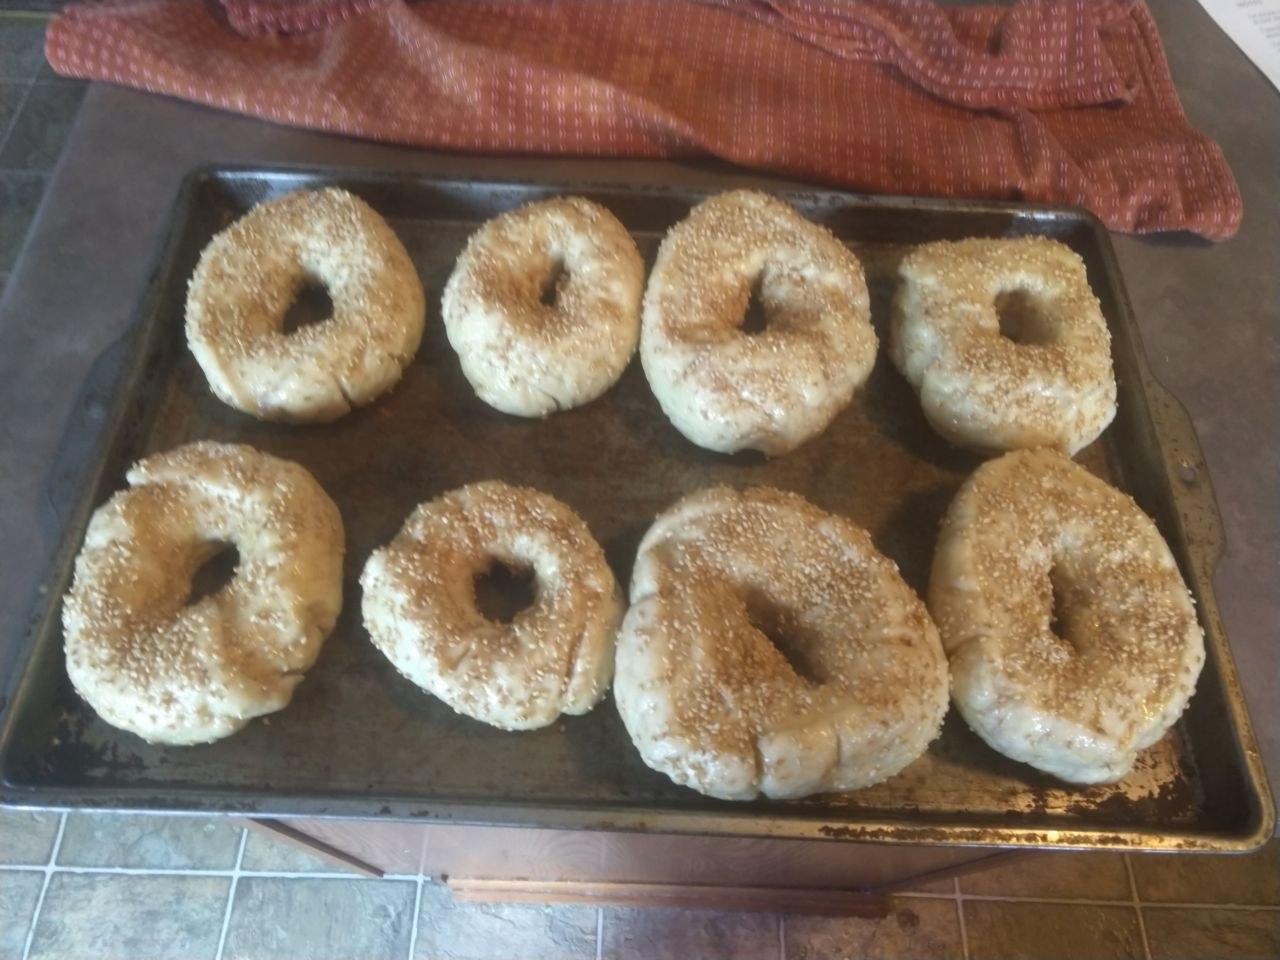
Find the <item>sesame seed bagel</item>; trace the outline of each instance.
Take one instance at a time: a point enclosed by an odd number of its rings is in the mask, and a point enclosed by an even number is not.
[[[1137,752],[1156,742],[1178,718],[1192,694],[1204,660],[1204,643],[1191,598],[1170,551],[1155,526],[1133,500],[1056,452],[1042,450],[1010,453],[983,465],[966,481],[946,514],[933,564],[929,602],[950,659],[953,700],[972,729],[999,752],[1071,782],[1096,783],[1115,781],[1132,769]]]
[[[687,439],[702,447],[723,453],[753,448],[769,455],[783,454],[823,431],[866,379],[874,362],[877,340],[869,320],[869,297],[861,265],[855,256],[827,230],[808,221],[783,201],[759,192],[735,191],[718,195],[696,206],[663,240],[644,295],[640,349],[645,375],[666,416]],[[755,283],[768,324],[757,334],[742,329]]]
[[[234,733],[254,717],[282,709],[315,660],[341,609],[344,531],[338,510],[305,468],[243,446],[199,441],[137,462],[126,475],[130,486],[94,512],[62,611],[67,671],[76,689],[107,722],[156,743],[187,744],[212,741]],[[188,603],[195,572],[230,543],[240,558],[233,578],[216,593]]]
[[[470,238],[445,287],[441,309],[449,341],[458,355],[463,373],[481,399],[498,410],[520,416],[537,417],[589,403],[608,390],[621,377],[635,349],[639,333],[639,310],[644,278],[644,263],[628,231],[607,209],[580,197],[562,197],[529,204],[488,221]]]
[[[361,576],[364,622],[373,642],[403,675],[459,712],[505,730],[525,730],[547,726],[562,713],[585,714],[601,699],[612,677],[616,631],[622,614],[621,592],[602,552],[583,521],[568,506],[536,490],[492,481],[470,484],[419,506],[388,545],[372,553]],[[474,582],[496,562],[534,572],[537,599],[508,625],[488,619],[477,607]]]
[[[1116,385],[1110,356],[1110,334],[1080,257],[1060,242],[1043,237],[929,242],[911,252],[900,265],[901,284],[893,302],[890,347],[891,360],[918,392],[926,419],[937,432],[955,444],[993,451],[1050,446],[1072,455],[1098,437],[1116,415]],[[1009,318],[1002,335],[1001,307]]]
[[[215,395],[230,406],[266,421],[329,422],[394,387],[419,346],[424,326],[424,294],[416,269],[393,230],[371,207],[345,190],[330,188],[316,191],[299,191],[260,205],[216,235],[203,252],[189,285],[186,306],[186,338]],[[287,312],[307,282],[323,284],[333,304],[332,317],[285,334],[282,327]]]
[[[716,486],[686,497],[657,518],[640,545],[631,586],[631,602],[619,638],[615,694],[620,716],[645,762],[676,782],[724,799],[795,798],[818,792],[852,790],[886,780],[915,760],[938,734],[947,706],[947,662],[925,606],[901,579],[894,564],[876,551],[867,533],[847,519],[826,513],[797,495],[759,486],[742,491]],[[771,638],[780,636],[785,652]]]

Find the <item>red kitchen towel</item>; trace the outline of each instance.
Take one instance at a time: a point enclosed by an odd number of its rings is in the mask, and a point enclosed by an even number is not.
[[[46,55],[60,74],[118,82],[284,123],[395,142],[466,151],[594,156],[665,157],[712,154],[745,166],[870,192],[1078,203],[1092,209],[1113,229],[1141,232],[1186,229],[1217,240],[1234,235],[1241,219],[1241,198],[1219,147],[1189,125],[1179,105],[1152,16],[1141,0],[1051,0],[1003,6],[942,7],[928,0],[885,2],[682,0],[434,0],[412,4],[397,0],[222,0],[221,5],[180,0],[129,0],[68,8],[48,28]]]

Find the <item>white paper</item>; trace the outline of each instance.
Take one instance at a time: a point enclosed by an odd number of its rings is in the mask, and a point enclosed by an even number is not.
[[[1201,4],[1226,33],[1268,78],[1275,87],[1280,90],[1280,0],[1198,0]]]

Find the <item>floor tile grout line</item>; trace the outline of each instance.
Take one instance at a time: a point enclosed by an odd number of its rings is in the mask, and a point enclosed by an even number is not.
[[[411,924],[407,956],[408,960],[414,960],[419,932],[419,925],[422,906],[424,880],[420,869],[416,879],[415,901]]]
[[[778,917],[777,931],[778,929],[778,938],[779,956],[780,960],[787,960],[787,956],[785,942],[785,915],[781,914]]]
[[[953,893],[957,916],[962,954],[962,960],[970,960],[970,951],[967,936],[967,929],[964,914],[963,903],[965,896],[962,892],[958,876],[953,876]]]
[[[53,875],[63,839],[67,820],[67,814],[64,810],[61,814],[48,861],[44,868],[44,879],[35,906],[21,956],[23,960],[28,960],[34,939],[37,927],[50,883]]]
[[[1146,930],[1144,917],[1141,902],[1139,898],[1134,873],[1129,855],[1125,854],[1123,859],[1126,870],[1133,905],[1137,919],[1138,927],[1145,960],[1152,960],[1152,955]]]
[[[215,960],[223,960],[225,945],[228,934],[233,905],[248,837],[248,827],[241,827],[241,835],[232,872],[215,956]]]
[[[602,905],[597,907],[596,944],[596,960],[602,960],[603,954],[603,944],[604,914]]]

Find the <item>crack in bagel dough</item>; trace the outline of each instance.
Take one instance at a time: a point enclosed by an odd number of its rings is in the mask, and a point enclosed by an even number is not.
[[[585,404],[599,397],[617,382],[630,361],[639,337],[639,313],[644,277],[644,261],[626,228],[606,208],[579,197],[561,197],[526,205],[486,222],[469,240],[446,285],[442,301],[442,314],[448,338],[459,359],[464,374],[481,400],[504,413],[538,418]]]
[[[1133,767],[1138,752],[1156,742],[1176,722],[1192,694],[1204,661],[1204,642],[1191,597],[1169,549],[1154,524],[1131,499],[1057,452],[1041,450],[1009,453],[980,467],[965,483],[946,513],[933,564],[929,602],[950,659],[953,700],[970,727],[997,751],[1070,782],[1099,783],[1117,781]]]
[[[397,383],[420,345],[425,319],[423,287],[412,261],[391,227],[366,203],[343,189],[328,188],[314,191],[298,191],[259,205],[214,237],[203,252],[189,284],[186,306],[186,340],[216,396],[232,407],[260,419],[290,422],[327,422],[375,399]],[[324,286],[333,305],[332,317],[286,334],[283,329],[286,314],[302,289],[311,282]]]
[[[667,418],[687,439],[704,448],[725,453],[754,448],[770,456],[784,454],[825,430],[871,373],[877,347],[864,274],[857,257],[826,229],[808,221],[782,200],[754,191],[731,191],[701,202],[664,237],[644,295],[640,349],[644,373]],[[741,329],[756,281],[767,322],[764,330],[749,333]]]
[[[1048,446],[1073,455],[1097,438],[1116,414],[1116,386],[1110,352],[1110,334],[1080,257],[1063,243],[1044,237],[931,242],[914,249],[902,262],[892,310],[890,357],[918,393],[924,414],[933,429],[953,444],[990,451]],[[1024,314],[1019,325],[1024,336],[1015,339],[1002,333],[999,303],[1008,295],[1018,295]]]
[[[602,550],[583,521],[568,506],[537,490],[488,481],[467,485],[417,507],[391,543],[370,555],[361,577],[364,622],[374,644],[406,678],[463,714],[504,730],[529,730],[551,725],[561,713],[585,714],[603,697],[613,675],[616,633],[622,614],[622,594]],[[477,606],[474,583],[495,561],[515,569],[531,569],[537,585],[535,602],[504,624],[487,619]]]
[[[255,717],[285,708],[305,671],[312,666],[341,609],[344,530],[338,509],[304,467],[240,445],[198,442],[140,460],[127,473],[129,488],[116,494],[92,515],[62,612],[67,671],[78,693],[109,723],[154,743],[187,744],[213,741],[234,733]],[[218,592],[188,604],[194,574],[229,543],[241,557],[233,577]]]
[[[948,705],[947,661],[925,606],[901,578],[894,563],[876,551],[867,533],[849,520],[825,512],[796,495],[764,487],[712,487],[683,498],[658,517],[641,542],[631,585],[631,603],[619,637],[615,697],[621,718],[646,764],[680,784],[723,799],[796,798],[819,792],[855,790],[888,779],[916,760],[938,734]],[[785,652],[767,634],[780,635]]]

